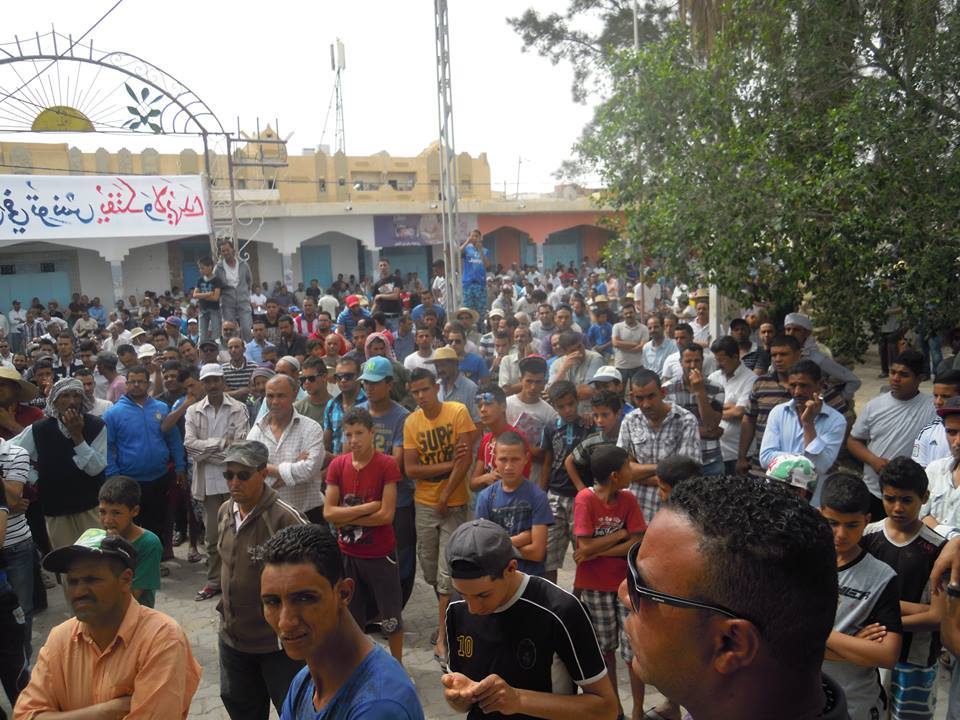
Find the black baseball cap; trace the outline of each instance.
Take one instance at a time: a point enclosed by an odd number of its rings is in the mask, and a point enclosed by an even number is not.
[[[451,577],[459,579],[475,579],[487,576],[495,578],[499,577],[512,559],[522,560],[521,554],[517,551],[505,529],[490,520],[476,519],[462,524],[452,534],[448,544],[447,555]]]

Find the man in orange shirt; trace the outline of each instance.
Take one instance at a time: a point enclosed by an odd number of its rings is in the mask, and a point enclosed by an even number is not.
[[[69,600],[76,616],[52,629],[40,653],[29,684],[21,693],[14,709],[14,720],[57,717],[59,713],[83,710],[85,716],[107,720],[125,718],[186,718],[201,673],[184,632],[171,617],[133,601],[131,585],[136,564],[136,551],[126,540],[97,529],[87,530],[74,544],[53,551],[44,558],[43,568],[66,575]]]

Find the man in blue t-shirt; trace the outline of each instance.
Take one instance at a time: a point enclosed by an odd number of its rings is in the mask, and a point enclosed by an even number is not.
[[[490,265],[489,252],[483,247],[481,232],[475,228],[470,234],[467,240],[461,245],[462,261],[462,279],[464,298],[464,304],[477,312],[480,318],[485,318],[487,314],[486,267]]]
[[[477,519],[488,519],[505,529],[522,558],[518,560],[518,569],[522,572],[540,577],[544,576],[547,545],[547,525],[553,525],[554,519],[545,491],[524,477],[524,471],[530,460],[530,454],[523,437],[512,431],[506,431],[497,436],[495,448],[495,467],[501,478],[482,490],[477,499],[476,514]]]
[[[327,526],[315,525],[288,526],[273,535],[262,547],[261,599],[265,618],[277,634],[287,656],[307,662],[291,683],[282,709],[281,720],[343,720],[360,717],[390,720],[423,720],[424,715],[413,684],[401,665],[379,646],[369,640],[355,622],[348,608],[354,591],[353,581],[344,577],[341,552]]]

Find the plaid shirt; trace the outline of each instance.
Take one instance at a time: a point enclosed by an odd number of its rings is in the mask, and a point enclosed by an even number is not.
[[[332,434],[332,451],[335,456],[341,454],[342,444],[342,422],[345,414],[342,395],[338,395],[328,401],[324,411],[324,420],[322,428],[321,435],[323,430],[330,430]],[[364,391],[360,388],[352,407],[368,401]]]
[[[318,423],[294,411],[292,418],[278,440],[271,429],[269,413],[253,426],[247,435],[247,439],[261,441],[269,451],[268,462],[277,465],[283,486],[275,488],[281,499],[302,513],[323,505],[323,494],[321,486],[321,469],[325,453],[323,442],[323,430]],[[304,461],[297,458],[304,450],[310,455]],[[272,486],[276,479],[267,479]]]
[[[683,408],[695,416],[698,423],[702,425],[698,403],[697,395],[689,390],[680,379],[667,386],[667,399]],[[720,444],[719,438],[700,438],[701,454],[701,461],[704,466],[722,459]],[[725,398],[725,394],[722,387],[705,380],[704,385],[708,400],[712,408],[718,412],[722,412]]]
[[[674,403],[656,431],[640,409],[630,412],[622,422],[617,445],[624,449],[640,464],[655,464],[665,457],[679,454],[695,459],[700,456],[701,450],[698,419],[692,414]],[[631,483],[630,490],[634,493],[643,512],[645,520],[649,523],[660,507],[656,486]]]

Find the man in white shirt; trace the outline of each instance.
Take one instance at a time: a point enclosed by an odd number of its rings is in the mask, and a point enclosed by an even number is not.
[[[949,369],[937,374],[933,383],[933,394],[934,404],[939,416],[936,420],[921,430],[914,442],[912,459],[919,464],[924,467],[941,458],[947,458],[951,456],[951,449],[945,429],[943,417],[939,412],[950,399],[960,395],[960,370]]]
[[[223,453],[232,443],[245,439],[248,431],[248,414],[244,404],[226,394],[222,367],[212,362],[201,367],[200,379],[206,393],[201,399],[187,395],[185,401],[189,406],[186,411],[184,448],[192,464],[192,496],[203,503],[208,572],[206,583],[196,594],[195,600],[202,601],[221,593],[221,563],[217,548],[218,542],[218,527],[217,518],[220,506],[230,498],[229,488],[222,472],[227,468]]]
[[[691,325],[686,323],[679,323],[674,330],[674,340],[678,348],[676,352],[666,358],[664,362],[661,377],[663,383],[667,384],[683,376],[680,363],[682,350],[688,345],[694,342],[694,331]],[[708,376],[714,372],[717,368],[716,360],[708,347],[704,347],[703,358],[703,375]]]
[[[336,318],[339,313],[340,303],[338,299],[327,290],[322,296],[320,296],[316,303],[319,310],[327,312],[331,318]]]
[[[708,295],[703,291],[698,291],[695,300],[695,316],[690,322],[693,332],[693,341],[705,347],[709,347],[712,339],[710,332],[709,321],[709,310]]]
[[[623,320],[613,325],[612,332],[612,344],[614,351],[614,365],[621,373],[622,377],[632,377],[635,370],[643,366],[643,347],[649,338],[648,328],[638,322],[635,307],[631,305],[625,305],[622,311]]]
[[[268,448],[269,456],[267,467],[268,484],[277,491],[280,499],[308,517],[311,522],[323,523],[323,498],[320,473],[324,458],[323,429],[317,422],[296,412],[294,404],[299,389],[298,381],[286,375],[278,374],[266,383],[264,402],[269,411],[249,431],[247,439],[260,441]]]
[[[659,304],[662,294],[661,286],[657,282],[653,281],[646,283],[641,281],[635,284],[633,291],[635,304],[639,309],[642,317],[646,318],[655,311]]]
[[[735,475],[740,439],[740,422],[749,407],[750,393],[758,376],[740,362],[737,341],[731,336],[723,336],[714,342],[711,348],[719,369],[708,376],[708,381],[723,388],[724,392],[724,403],[720,425],[723,432],[720,438],[721,453],[724,464],[724,472],[728,475]]]

